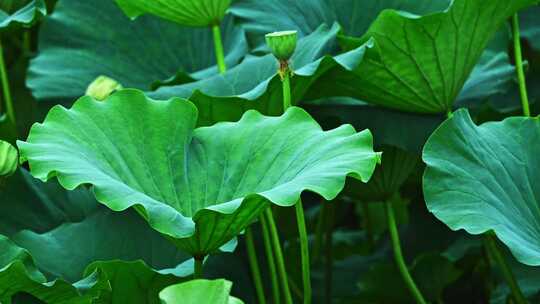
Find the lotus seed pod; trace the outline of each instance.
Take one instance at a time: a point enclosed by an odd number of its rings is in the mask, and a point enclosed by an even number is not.
[[[13,174],[17,170],[18,166],[18,153],[16,149],[12,145],[7,142],[0,140],[0,178],[7,177]]]
[[[115,80],[106,76],[99,76],[88,86],[85,94],[92,97],[97,100],[103,101],[116,90],[122,89],[122,85]]]
[[[265,36],[267,44],[276,58],[281,61],[285,61],[289,60],[292,56],[296,48],[297,40],[297,31],[282,31],[280,32],[276,32],[270,33]]]

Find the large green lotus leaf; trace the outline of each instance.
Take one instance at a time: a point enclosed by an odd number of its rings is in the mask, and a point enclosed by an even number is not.
[[[319,121],[324,128],[331,128],[344,123],[350,123],[357,129],[369,129],[373,132],[375,147],[386,146],[396,147],[414,154],[420,154],[425,143],[431,134],[444,119],[443,115],[429,115],[403,112],[370,105],[358,100],[350,98],[335,98],[326,98],[302,103],[302,107],[306,109],[311,115]]]
[[[33,0],[25,4],[26,1],[10,0],[3,0],[0,4],[0,33],[6,31],[22,27],[29,27],[40,18],[47,14],[47,9],[43,0]]]
[[[103,75],[113,78],[125,87],[130,87],[148,90],[155,81],[168,79],[174,75],[178,78],[204,78],[219,73],[215,64],[212,34],[208,29],[187,28],[150,16],[143,16],[134,21],[129,20],[111,0],[79,1],[59,0],[53,13],[47,17],[40,30],[38,55],[31,63],[28,76],[28,85],[35,97],[39,99],[71,101],[83,95],[87,87],[96,77]],[[234,25],[232,18],[226,18],[222,25],[226,63],[230,67],[237,63],[247,52],[247,45],[242,28]]]
[[[224,16],[232,0],[156,0],[152,1],[140,0],[115,0],[125,13],[132,18],[145,14],[152,14],[171,21],[187,26],[198,26],[203,27],[218,24]]]
[[[227,304],[242,304],[242,301],[229,295],[232,286],[232,282],[223,279],[213,280],[207,280],[199,279],[166,287],[159,295],[162,304],[174,304],[178,303],[193,304],[204,303]]]
[[[233,3],[230,12],[239,18],[250,37],[258,45],[264,44],[264,34],[287,29],[297,30],[301,37],[308,35],[324,23],[329,25],[338,22],[342,27],[345,34],[353,36],[361,36],[381,11],[389,8],[406,11],[417,14],[424,14],[442,10],[448,6],[449,0],[366,0],[362,1],[350,0],[333,1],[329,0],[299,0],[295,1],[285,0],[268,0],[264,1],[252,0],[238,0]]]
[[[303,190],[313,191],[328,199],[334,198],[342,188],[347,175],[367,182],[380,156],[372,150],[372,135],[367,131],[356,133],[350,125],[326,132],[302,109],[293,107],[280,117],[265,117],[255,111],[248,111],[238,123],[222,123],[209,127],[195,128],[198,113],[196,107],[189,101],[175,98],[165,101],[158,101],[146,98],[142,92],[135,90],[122,90],[101,103],[89,97],[81,98],[69,111],[59,105],[50,111],[44,123],[35,125],[31,131],[27,142],[18,142],[23,160],[28,160],[34,176],[44,181],[55,176],[66,189],[73,189],[82,184],[92,184],[98,201],[117,211],[133,207],[157,230],[173,239],[177,245],[194,255],[203,255],[214,251],[235,236],[254,220],[271,202],[285,207],[294,205]]]
[[[73,285],[63,280],[58,280],[47,282],[46,278],[36,267],[28,251],[18,246],[4,236],[0,236],[0,247],[2,254],[0,257],[0,301],[3,303],[11,303],[11,297],[20,292],[25,292],[46,303],[55,304],[91,304],[104,293],[109,291],[110,287],[102,272],[98,271],[89,274],[89,276],[78,282]]]
[[[349,48],[356,47],[368,42],[372,45],[365,54],[365,58],[355,69],[355,85],[346,88],[346,95],[377,104],[405,111],[428,113],[446,112],[452,109],[452,105],[491,38],[502,23],[520,9],[538,2],[534,0],[522,0],[514,1],[498,0],[486,2],[479,0],[455,0],[445,12],[419,16],[393,10],[384,10],[361,38],[343,37],[343,44]],[[347,78],[341,78],[336,74],[333,78],[336,82],[352,82]],[[327,90],[327,87],[320,87],[319,90]]]
[[[439,219],[454,230],[463,229],[472,234],[479,234],[493,229],[499,239],[508,246],[514,255],[520,262],[530,265],[540,265],[540,214],[538,203],[540,184],[536,182],[539,165],[538,156],[540,137],[540,124],[538,118],[525,118],[519,117],[509,118],[501,122],[491,122],[476,127],[466,110],[459,110],[436,130],[425,145],[423,159],[427,166],[424,176],[424,194],[428,209]]]

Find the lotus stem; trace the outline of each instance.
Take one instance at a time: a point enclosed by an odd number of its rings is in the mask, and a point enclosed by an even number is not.
[[[309,250],[309,246],[303,206],[301,199],[299,199],[295,206],[296,212],[296,216],[299,233],[299,237],[301,249],[301,256],[302,272],[304,295],[304,301],[302,301],[306,304],[310,304],[312,300],[312,293],[310,273]]]
[[[280,61],[280,74],[282,79],[283,99],[283,106],[284,112],[292,105],[291,102],[291,94],[290,77],[291,72],[287,62]]]
[[[31,34],[30,30],[27,30],[23,32],[23,51],[25,56],[29,56],[31,53]]]
[[[270,207],[265,210],[265,214],[271,238],[275,255],[278,272],[280,279],[285,299],[285,303],[292,304],[292,298],[288,282],[288,278],[283,257],[281,246],[277,229],[273,216],[272,212]]]
[[[403,257],[400,243],[399,234],[397,228],[393,207],[391,202],[385,202],[388,225],[389,230],[391,238],[395,261],[402,276],[409,290],[415,299],[418,304],[427,304],[423,296],[418,288],[409,272],[406,264]]]
[[[264,214],[260,217],[260,221],[263,234],[263,241],[266,253],[270,276],[272,289],[273,298],[275,304],[280,304],[280,293],[274,257],[268,225],[265,218]]]
[[[8,76],[4,58],[3,53],[3,49],[2,42],[0,39],[0,79],[2,87],[2,91],[4,92],[4,98],[7,118],[10,121],[16,131],[16,121],[11,94],[9,84]]]
[[[307,304],[311,303],[312,299],[312,292],[310,276],[309,247],[303,207],[301,199],[299,199],[295,206],[295,210],[299,235],[299,239],[301,250],[301,256],[302,274],[304,293],[304,298],[303,302]],[[291,105],[291,95],[290,80],[291,72],[287,61],[280,61],[280,74],[282,78],[283,98],[283,105],[284,113]]]
[[[219,72],[222,74],[226,72],[226,66],[225,61],[224,52],[221,35],[221,32],[219,24],[216,24],[212,26],[213,38],[214,42],[216,59],[218,67]]]
[[[204,257],[200,256],[195,256],[194,259],[194,273],[193,278],[195,279],[199,279],[203,277],[203,265]]]
[[[520,304],[524,304],[528,303],[522,292],[510,267],[506,261],[499,247],[494,233],[491,231],[485,234],[485,243],[488,250],[494,258],[498,266],[502,273],[505,280],[510,288],[515,303]]]
[[[520,37],[519,20],[517,12],[512,18],[513,38],[514,50],[516,70],[518,78],[520,95],[523,111],[524,116],[530,116],[530,112],[525,76],[523,66],[522,52],[521,48]]]
[[[266,300],[265,298],[261,275],[260,271],[255,247],[251,228],[248,227],[246,230],[245,237],[248,256],[250,266],[252,273],[254,283],[258,300],[258,303],[266,304]]]

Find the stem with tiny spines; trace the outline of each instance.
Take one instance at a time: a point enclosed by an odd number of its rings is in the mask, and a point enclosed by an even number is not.
[[[265,214],[260,216],[260,220],[262,231],[263,237],[263,241],[266,253],[267,259],[270,275],[272,291],[274,302],[276,304],[280,304],[280,293],[278,280],[276,270],[274,255],[272,248],[270,235],[267,222],[266,221]]]
[[[4,92],[4,97],[6,113],[8,119],[12,125],[16,131],[16,119],[14,111],[13,103],[9,85],[8,75],[7,74],[7,70],[4,58],[3,51],[2,41],[0,39],[0,79],[2,87],[2,91]]]
[[[493,231],[490,231],[485,234],[485,243],[488,250],[494,258],[503,275],[504,278],[510,288],[514,301],[518,304],[524,304],[528,303],[522,292],[510,267],[506,261],[497,244],[496,236]]]
[[[409,290],[412,294],[418,304],[425,304],[427,303],[424,298],[414,281],[408,270],[407,266],[405,262],[402,254],[398,231],[393,208],[391,202],[387,201],[385,204],[386,213],[387,215],[388,227],[391,238],[395,261],[398,268],[403,279]]]
[[[304,295],[303,302],[306,304],[310,304],[312,300],[311,275],[310,273],[309,250],[309,246],[305,221],[305,217],[301,198],[295,205],[295,210],[299,235],[299,239],[301,250],[301,260]],[[280,74],[282,78],[283,104],[284,113],[292,105],[291,100],[291,88],[290,83],[291,71],[288,62],[284,61],[280,61]]]
[[[218,68],[219,72],[222,74],[226,72],[226,65],[225,61],[224,52],[221,35],[221,32],[219,24],[216,24],[212,26],[213,37],[215,50],[215,54]]]
[[[250,267],[252,271],[252,274],[257,296],[258,300],[258,303],[265,304],[266,302],[259,265],[257,260],[257,256],[256,252],[252,233],[251,228],[247,227],[246,230],[245,237],[248,256]]]
[[[530,111],[526,85],[525,74],[524,74],[522,54],[520,39],[519,20],[517,12],[512,18],[513,37],[514,51],[515,58],[516,72],[518,77],[520,97],[522,105],[523,111],[524,116],[530,116]]]
[[[310,275],[309,248],[308,239],[302,202],[300,198],[295,206],[296,212],[296,216],[299,233],[299,237],[301,249],[301,257],[302,273],[304,293],[304,304],[310,304],[312,299],[312,293]]]
[[[288,283],[288,278],[283,257],[283,255],[280,242],[279,237],[273,216],[271,208],[270,207],[265,210],[266,219],[268,226],[270,235],[273,246],[276,263],[285,299],[286,304],[292,304],[292,298]]]

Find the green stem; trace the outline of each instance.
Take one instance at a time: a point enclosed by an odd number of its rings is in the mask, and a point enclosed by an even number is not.
[[[217,24],[212,26],[213,38],[214,42],[216,59],[218,67],[219,72],[222,74],[226,72],[226,67],[224,53],[221,35],[221,32],[219,24]]]
[[[30,30],[27,30],[23,32],[23,51],[25,56],[29,56],[31,53],[31,34]]]
[[[302,273],[304,293],[304,303],[310,304],[312,300],[312,293],[310,275],[309,247],[303,207],[301,199],[299,199],[295,206],[296,216],[299,233],[299,238],[301,250],[301,257]],[[279,64],[284,68],[280,71],[283,76],[282,82],[283,96],[283,107],[284,113],[291,105],[290,70],[287,63],[283,64]]]
[[[280,293],[278,280],[277,276],[275,263],[274,256],[272,248],[270,235],[267,222],[264,215],[260,216],[260,221],[263,234],[263,241],[266,253],[270,276],[272,289],[273,298],[275,304],[280,304]]]
[[[258,303],[264,304],[266,303],[262,281],[261,275],[260,271],[255,247],[251,228],[247,227],[246,230],[245,237],[248,256],[250,267],[251,269],[257,296],[258,300]]]
[[[426,304],[426,302],[422,295],[420,291],[417,287],[412,277],[409,272],[406,264],[403,257],[396,223],[392,204],[389,202],[385,202],[386,211],[387,215],[388,226],[391,238],[395,261],[402,276],[402,277],[417,303],[422,304]]]
[[[2,86],[2,90],[4,93],[4,98],[6,110],[6,114],[8,119],[15,128],[16,125],[16,120],[13,105],[9,84],[7,72],[3,54],[3,49],[1,39],[0,41],[0,78]]]
[[[312,292],[310,276],[309,248],[308,238],[307,233],[304,214],[302,201],[299,199],[295,206],[296,212],[296,216],[299,233],[299,237],[301,249],[301,256],[302,272],[304,295],[304,304],[310,304],[312,300]]]
[[[524,304],[528,303],[521,290],[514,276],[510,267],[506,261],[499,248],[497,244],[497,241],[493,232],[489,232],[485,234],[485,238],[486,246],[488,250],[493,256],[496,262],[502,273],[505,280],[509,286],[514,299],[516,304]]]
[[[283,90],[283,105],[284,111],[290,107],[291,105],[291,98],[290,77],[290,72],[287,67],[287,70],[283,72],[282,86]]]
[[[523,67],[523,63],[521,47],[520,39],[519,20],[517,12],[512,18],[513,38],[514,50],[516,69],[519,84],[519,88],[523,112],[525,116],[530,116],[530,111],[528,98],[524,71]]]
[[[288,278],[283,257],[283,255],[280,242],[279,237],[271,209],[270,207],[265,210],[265,214],[271,238],[275,255],[278,272],[280,279],[286,303],[288,304],[292,304],[292,298],[288,283]]]
[[[203,265],[204,257],[199,256],[195,256],[197,257],[194,257],[194,276],[193,274],[194,279],[199,279],[203,277]]]

